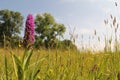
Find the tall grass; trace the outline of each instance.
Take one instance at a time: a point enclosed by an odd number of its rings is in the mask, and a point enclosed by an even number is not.
[[[10,79],[15,80],[35,80],[36,79],[39,72],[40,72],[39,68],[40,62],[43,60],[40,59],[39,61],[38,59],[32,63],[30,63],[30,60],[32,56],[33,52],[34,51],[29,50],[25,50],[24,54],[20,56],[21,55],[17,55],[17,57],[15,53],[13,53],[13,51],[9,53],[10,55],[6,57],[6,54],[5,57],[4,61],[5,69],[3,72],[5,73],[5,77],[1,76],[2,79],[5,80],[3,79],[8,80],[12,80]],[[8,63],[9,63],[13,63],[9,65]],[[9,69],[10,66],[12,69]],[[8,59],[7,57],[9,57],[9,60]],[[2,67],[4,67],[3,65]],[[10,60],[10,62],[9,61]]]
[[[86,52],[82,52],[80,53],[76,51],[72,50],[62,50],[64,51],[58,50],[50,50],[52,49],[46,50],[47,49],[36,50],[30,51],[32,50],[27,51],[22,49],[9,50],[5,56],[3,54],[6,52],[1,49],[0,50],[0,62],[1,60],[0,67],[0,74],[1,80],[118,80],[118,76],[120,72],[120,56],[119,52],[115,53],[109,52],[102,52],[95,54],[94,55],[92,51],[91,53]],[[19,51],[19,53],[15,53],[18,51]],[[10,52],[12,53],[9,53]]]

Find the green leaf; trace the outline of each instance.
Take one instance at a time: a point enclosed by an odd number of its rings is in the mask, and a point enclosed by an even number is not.
[[[41,70],[37,70],[37,72],[36,70],[32,76],[32,79],[34,80],[37,76],[40,71]]]
[[[33,52],[32,51],[28,52],[27,54],[27,52],[23,54],[26,54],[24,58],[23,65],[23,70],[26,70],[28,67],[30,62],[30,58],[31,58]]]
[[[13,60],[15,73],[18,79],[19,80],[23,80],[23,75],[24,75],[21,62],[16,55],[14,55],[12,56]]]
[[[22,64],[24,62],[26,55],[27,57],[27,51],[29,50],[25,49],[22,60]]]

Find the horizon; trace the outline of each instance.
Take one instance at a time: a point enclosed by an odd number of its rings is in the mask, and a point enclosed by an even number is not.
[[[38,0],[30,1],[26,0],[25,2],[24,0],[18,1],[14,0],[10,1],[8,0],[4,0],[6,1],[1,1],[0,6],[0,10],[7,9],[14,11],[22,12],[20,13],[24,16],[24,20],[26,20],[27,15],[30,13],[32,13],[34,16],[39,13],[42,14],[46,12],[51,14],[55,19],[57,23],[61,23],[65,25],[66,29],[66,32],[64,36],[65,39],[70,39],[70,34],[69,36],[70,28],[71,28],[72,33],[75,27],[75,35],[78,35],[78,37],[76,40],[76,44],[79,49],[81,46],[81,42],[82,38],[81,37],[83,34],[84,38],[84,45],[87,46],[94,47],[94,44],[98,46],[97,48],[99,49],[104,47],[104,34],[108,35],[109,36],[112,34],[111,29],[110,30],[109,26],[105,26],[104,21],[105,19],[109,19],[110,18],[110,14],[117,17],[119,22],[120,18],[119,17],[120,14],[120,11],[115,6],[115,2],[117,2],[119,8],[119,1],[117,0],[105,0],[107,1],[101,0],[61,0],[57,1],[55,0],[51,0],[50,2],[46,0],[42,1],[44,0],[36,1]],[[100,44],[97,40],[97,37],[91,41],[91,44],[93,45],[89,45],[89,37],[90,35],[91,39],[94,34],[94,30],[96,30],[97,34],[97,36],[99,36],[101,37],[101,41]],[[24,29],[21,35],[23,36],[24,34]],[[117,34],[120,35],[120,32]]]

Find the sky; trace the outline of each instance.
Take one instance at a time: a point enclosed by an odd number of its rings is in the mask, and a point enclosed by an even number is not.
[[[106,28],[105,24],[104,23],[104,19],[106,19],[110,17],[110,14],[114,14],[113,15],[118,17],[120,12],[118,8],[116,8],[114,2],[118,2],[119,5],[119,0],[2,0],[0,3],[0,10],[7,9],[15,11],[17,11],[21,12],[24,17],[24,21],[29,13],[30,13],[34,15],[34,16],[38,13],[42,14],[46,12],[49,13],[54,16],[55,20],[59,23],[63,23],[65,26],[67,31],[66,32],[64,36],[65,38],[70,39],[70,37],[69,32],[73,33],[74,30],[74,35],[78,35],[78,38],[76,38],[76,44],[79,48],[80,47],[82,39],[81,36],[82,34],[84,37],[84,44],[88,45],[89,40],[89,36],[95,35],[94,34],[94,30],[96,30],[98,35],[99,36],[103,37],[104,33],[105,35],[107,31],[109,35],[109,28]],[[99,45],[103,46],[103,42],[102,40],[100,44],[99,42],[98,45],[101,44]],[[91,40],[91,44],[94,44],[95,40]],[[71,31],[70,29],[71,27]],[[75,31],[74,29],[75,27]]]

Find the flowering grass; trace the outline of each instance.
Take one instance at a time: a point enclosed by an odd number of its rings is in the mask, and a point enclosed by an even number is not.
[[[69,50],[62,51],[60,50],[50,50],[42,49],[36,50],[37,49],[33,50],[33,53],[31,57],[29,66],[27,70],[25,71],[30,71],[37,68],[39,69],[39,72],[35,79],[30,79],[33,80],[118,80],[118,76],[120,73],[120,55],[118,51],[118,53],[106,52],[108,53],[102,52],[96,53],[98,54],[93,54],[89,52],[80,52],[72,50],[73,51]],[[13,80],[17,80],[17,78],[15,75],[13,59],[12,58],[10,52],[18,57],[19,61],[20,59],[21,61],[24,54],[23,54],[25,50],[23,49],[13,49],[15,50],[10,49],[6,50],[2,49],[0,49],[0,70],[0,76],[1,80],[6,80],[5,62],[4,59],[6,54],[7,64],[7,69],[8,75],[7,73],[8,80],[12,79]],[[26,80],[30,80],[29,79],[27,76]],[[33,64],[35,63],[38,65],[33,65]],[[31,66],[34,66],[32,68],[31,67]],[[40,63],[38,64],[36,62]],[[21,79],[24,80],[25,80],[25,79]]]

